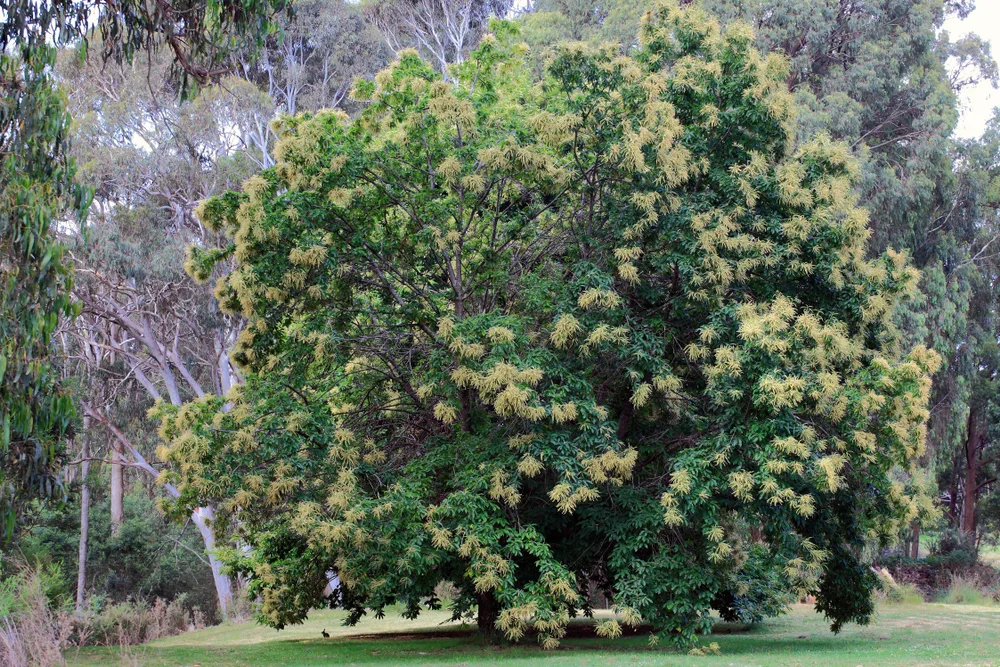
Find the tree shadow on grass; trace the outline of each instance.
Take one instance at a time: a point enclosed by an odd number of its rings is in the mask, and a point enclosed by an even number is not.
[[[517,645],[490,646],[481,641],[472,628],[457,628],[453,630],[430,630],[426,632],[391,633],[331,638],[288,639],[225,649],[173,646],[153,651],[147,656],[150,665],[186,665],[197,664],[232,667],[256,667],[350,665],[365,667],[377,665],[475,665],[514,662],[521,664],[555,660],[561,665],[597,661],[608,666],[621,664],[628,653],[645,665],[651,659],[660,665],[663,660],[686,659],[685,652],[666,646],[650,647],[644,635],[610,640],[590,635],[569,637],[556,651],[542,651],[538,643],[527,638]],[[752,629],[748,632],[707,637],[702,642],[719,641],[723,659],[766,664],[794,656],[810,664],[820,664],[825,653],[843,659],[847,655],[864,655],[870,659],[875,646],[888,647],[879,638],[856,635],[838,637],[813,635],[802,638],[769,634]],[[119,663],[87,661],[86,665]],[[107,659],[112,655],[102,652]]]
[[[193,664],[265,667],[304,666],[351,664],[363,667],[378,665],[474,665],[514,662],[523,664],[555,658],[558,664],[582,662],[614,665],[630,653],[642,662],[687,659],[685,652],[664,645],[650,647],[647,640],[651,627],[623,628],[623,637],[614,640],[596,637],[592,620],[579,619],[569,624],[563,645],[554,652],[543,652],[532,637],[526,637],[520,643],[497,646],[486,645],[472,626],[433,627],[402,632],[367,633],[329,638],[292,638],[223,649],[209,647],[175,646],[158,648],[149,655],[151,665]],[[894,643],[872,632],[853,632],[835,637],[816,627],[800,629],[808,634],[795,636],[798,626],[787,627],[782,624],[757,626],[719,623],[701,643],[719,642],[723,658],[765,664],[795,656],[810,664],[823,664],[825,653],[843,658],[847,655],[870,655],[879,648],[898,647],[901,636]]]
[[[401,632],[386,632],[345,635],[337,638],[347,640],[394,640],[449,639],[476,637],[478,633],[475,628],[467,626],[454,627],[456,628],[419,630]],[[593,621],[585,619],[570,621],[566,629],[565,639],[601,639],[596,635]],[[731,623],[718,623],[713,628],[711,635],[745,634],[753,631],[753,626],[745,624]],[[653,630],[652,626],[641,625],[637,626],[622,626],[622,637],[648,636]],[[530,630],[525,635],[526,639],[532,639],[536,634]],[[523,640],[519,645],[524,645]]]

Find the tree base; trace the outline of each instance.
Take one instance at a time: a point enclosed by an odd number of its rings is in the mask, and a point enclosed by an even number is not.
[[[477,595],[478,610],[477,613],[477,626],[480,635],[487,644],[496,645],[502,643],[502,633],[497,629],[496,625],[499,615],[499,605],[495,597],[491,591]]]

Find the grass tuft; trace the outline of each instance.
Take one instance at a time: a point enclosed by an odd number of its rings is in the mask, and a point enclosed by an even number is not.
[[[938,601],[946,604],[991,606],[994,602],[993,597],[978,586],[975,579],[959,576],[954,576],[949,587],[940,597]]]
[[[905,584],[897,584],[891,587],[888,587],[881,600],[882,604],[901,605],[923,604],[925,601],[923,594],[915,585],[907,583]]]

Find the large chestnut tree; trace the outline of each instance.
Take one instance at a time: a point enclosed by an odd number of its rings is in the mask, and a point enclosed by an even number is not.
[[[640,49],[628,58],[612,48],[563,47],[537,81],[510,24],[499,23],[447,82],[414,53],[403,53],[391,67],[353,91],[367,106],[355,119],[332,111],[281,119],[274,166],[199,208],[203,222],[232,236],[225,251],[192,249],[188,270],[200,280],[235,264],[216,284],[220,304],[248,320],[234,355],[248,381],[227,395],[159,409],[180,510],[214,501],[244,546],[225,555],[262,601],[261,619],[276,627],[300,621],[314,606],[335,602],[360,615],[399,602],[414,616],[446,579],[459,587],[456,614],[477,612],[481,629],[516,640],[531,628],[546,647],[556,646],[571,615],[587,611],[590,587],[605,590],[619,614],[597,625],[601,636],[617,636],[625,624],[647,623],[661,636],[684,645],[711,625],[710,610],[747,621],[778,612],[785,592],[809,591],[834,627],[870,619],[875,577],[860,559],[864,542],[892,534],[930,506],[906,475],[923,449],[929,379],[938,359],[925,349],[901,350],[891,320],[895,302],[913,289],[918,275],[899,254],[867,259],[868,217],[851,192],[856,167],[847,148],[823,136],[795,144],[784,60],[756,52],[749,28],[720,27],[697,9],[666,2],[643,18]]]

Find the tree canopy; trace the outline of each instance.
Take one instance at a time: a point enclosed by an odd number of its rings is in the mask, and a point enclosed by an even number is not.
[[[167,48],[182,76],[200,84],[228,71],[223,60],[235,53],[251,50],[261,44],[274,27],[273,18],[276,13],[291,11],[291,3],[286,0],[156,0],[152,2],[130,1],[108,3],[97,0],[4,0],[0,17],[0,45],[38,46],[46,43],[67,44],[79,40],[85,43],[97,33],[102,58],[126,63],[138,52]]]
[[[570,616],[587,609],[587,585],[604,588],[627,624],[646,622],[671,641],[689,643],[710,624],[709,609],[747,620],[775,613],[785,592],[809,590],[834,627],[870,619],[875,577],[859,558],[863,540],[892,534],[930,505],[907,474],[923,450],[927,399],[937,355],[923,348],[902,351],[892,320],[895,304],[914,289],[918,274],[899,253],[867,258],[868,216],[851,189],[859,170],[847,147],[824,136],[796,142],[786,60],[756,52],[751,29],[737,22],[722,28],[700,10],[666,2],[643,18],[638,51],[624,57],[613,47],[562,46],[541,81],[535,80],[512,25],[498,22],[449,83],[411,51],[353,93],[368,104],[356,119],[328,110],[281,120],[274,166],[198,209],[201,221],[233,237],[226,250],[191,249],[189,271],[206,280],[225,257],[236,265],[215,287],[221,306],[248,319],[233,356],[248,381],[227,395],[159,409],[181,510],[216,501],[249,547],[226,556],[262,601],[261,620],[277,627],[300,620],[325,597],[332,573],[340,584],[329,599],[360,614],[401,601],[414,616],[442,579],[454,582],[461,592],[457,615],[478,603],[480,627],[517,639],[531,626],[547,648],[556,645]],[[620,635],[618,620],[599,623],[602,636]],[[768,577],[770,594],[748,584]]]

